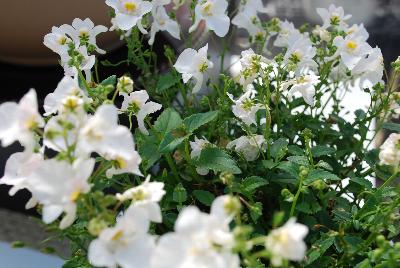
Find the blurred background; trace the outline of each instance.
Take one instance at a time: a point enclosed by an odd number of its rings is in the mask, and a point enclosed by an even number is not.
[[[51,31],[51,27],[71,23],[74,18],[91,18],[95,25],[101,24],[109,27],[108,8],[102,0],[75,0],[61,1],[43,0],[39,1],[29,0],[21,1],[0,1],[0,8],[3,12],[0,18],[0,79],[1,83],[0,102],[17,101],[31,88],[35,88],[38,94],[40,106],[47,94],[53,91],[64,74],[62,69],[58,64],[58,56],[43,45],[43,36]],[[297,27],[308,21],[311,25],[322,23],[315,10],[318,7],[327,7],[332,3],[343,6],[346,12],[353,15],[350,23],[363,23],[370,34],[369,43],[373,46],[379,46],[383,52],[386,67],[400,55],[400,30],[400,0],[339,0],[335,1],[321,0],[263,0],[269,12],[261,18],[268,19],[274,17],[291,20]],[[41,224],[32,216],[36,216],[35,210],[25,211],[24,206],[29,197],[29,192],[20,191],[12,199],[7,194],[9,187],[0,185],[0,257],[3,267],[13,268],[29,267],[34,268],[61,267],[61,259],[42,254],[37,251],[26,249],[13,250],[6,244],[18,240],[25,241],[28,247],[39,250],[44,247],[43,240],[47,237]],[[100,57],[100,60],[119,61],[126,57],[127,51],[114,32],[99,35],[98,46],[107,51],[106,55]],[[169,44],[179,51],[183,43],[159,32],[152,49],[161,56],[164,44]],[[247,34],[239,29],[235,35],[230,49],[232,54],[226,59],[229,63],[244,49],[243,45],[247,39]],[[134,67],[99,67],[100,77],[105,78],[112,74],[121,75],[129,71],[135,76]],[[347,97],[346,104],[350,107],[361,107],[368,103],[368,98],[363,97],[361,92],[353,91]],[[17,144],[7,148],[0,148],[0,178],[2,177],[5,163],[10,154],[21,149]],[[217,50],[219,46],[218,38],[203,34],[199,36],[199,43],[209,38],[211,50]],[[185,7],[178,9],[178,18],[184,29],[189,27],[187,17],[187,11]],[[64,243],[55,241],[51,245],[62,255],[69,253]],[[160,69],[166,64],[160,61]]]

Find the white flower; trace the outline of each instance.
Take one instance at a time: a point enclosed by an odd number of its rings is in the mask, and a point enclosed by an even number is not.
[[[282,266],[282,260],[285,259],[293,261],[300,261],[304,258],[307,247],[303,240],[308,232],[308,228],[302,224],[296,223],[296,219],[292,218],[286,223],[281,227],[272,231],[266,238],[266,248],[271,252],[273,256],[271,260],[274,266]]]
[[[264,146],[265,140],[263,136],[261,135],[252,135],[254,136],[246,137],[248,136],[243,136],[239,138],[228,143],[226,147],[229,149],[233,149],[238,153],[242,154],[244,158],[248,161],[253,161],[257,159],[259,155],[260,151],[264,151]]]
[[[33,197],[39,201],[43,206],[42,213],[42,218],[45,223],[48,224],[54,221],[65,211],[65,215],[60,224],[60,228],[63,229],[70,226],[74,222],[76,215],[76,201],[80,194],[88,192],[91,187],[87,181],[93,170],[95,162],[93,158],[84,160],[80,159],[74,161],[72,165],[67,162],[51,159],[49,160],[44,160],[32,173],[26,181],[29,185],[28,189],[32,192]]]
[[[153,22],[151,27],[149,43],[151,45],[153,45],[155,38],[155,34],[159,31],[167,31],[172,36],[177,39],[180,40],[180,29],[178,23],[174,20],[169,17],[164,7],[162,6],[161,6],[152,11],[153,18]]]
[[[317,25],[313,31],[312,32],[313,34],[317,36],[323,41],[328,42],[330,41],[332,36],[331,36],[330,32],[318,25]]]
[[[116,155],[108,154],[105,158],[112,161],[112,167],[107,170],[106,173],[107,178],[112,178],[114,175],[126,173],[131,173],[139,176],[143,176],[139,168],[139,166],[142,160],[138,152],[136,151],[132,151],[129,157],[123,157],[117,154]]]
[[[323,23],[322,27],[325,29],[331,26],[336,26],[341,30],[345,29],[347,26],[346,20],[350,19],[353,16],[349,15],[345,15],[342,7],[336,7],[335,5],[331,4],[328,9],[322,8],[317,8],[317,13],[319,14],[323,21]]]
[[[44,115],[46,116],[57,113],[62,113],[66,111],[73,111],[82,108],[83,104],[90,101],[86,94],[79,86],[77,79],[74,79],[68,76],[64,76],[57,86],[57,87],[53,93],[49,93],[45,98],[43,107],[45,111]]]
[[[118,91],[121,96],[124,93],[128,93],[128,94],[132,92],[133,90],[134,85],[134,81],[128,76],[123,76],[118,79],[117,88]]]
[[[213,202],[211,206],[210,214],[219,219],[223,225],[227,225],[233,220],[234,216],[240,213],[241,205],[240,206],[240,201],[236,198],[230,195],[224,195],[216,198]]]
[[[253,37],[257,36],[261,36],[265,33],[261,25],[261,22],[257,14],[258,11],[252,6],[248,4],[245,5],[240,7],[239,11],[236,15],[232,20],[232,24],[237,26],[237,27],[246,29],[248,31],[249,35]],[[250,1],[246,2],[250,4]]]
[[[310,69],[316,68],[316,64],[313,58],[316,54],[316,48],[312,44],[309,38],[303,35],[297,37],[293,34],[288,41],[288,48],[284,57],[284,64],[291,64],[295,67],[296,75],[299,75]]]
[[[370,53],[372,49],[370,45],[366,42],[366,38],[365,34],[360,34],[363,32],[356,32],[358,33],[349,34],[344,39],[341,35],[334,38],[333,43],[337,48],[335,55],[331,57],[333,58],[336,56],[340,55],[341,59],[350,71],[358,64],[360,60]]]
[[[79,135],[79,139],[77,145],[77,151],[84,154],[89,154],[93,152],[96,152],[106,158],[111,159],[116,156],[125,159],[130,159],[132,156],[132,152],[135,152],[135,147],[132,134],[127,127],[118,124],[118,114],[115,106],[107,104],[104,104],[99,107],[94,115],[89,117],[85,124],[81,129]]]
[[[74,57],[76,58],[80,57],[80,61],[78,66],[71,66],[70,64],[71,56],[67,53],[62,54],[61,57],[61,65],[63,66],[64,70],[66,76],[77,76],[77,71],[76,67],[78,67],[80,70],[85,72],[86,78],[87,81],[91,81],[91,68],[94,66],[95,62],[95,55],[88,55],[87,47],[85,46],[81,46],[75,49],[75,51],[80,55]]]
[[[139,29],[143,34],[147,34],[147,31],[143,27],[141,21],[144,15],[148,13],[152,10],[152,3],[148,1],[136,0],[106,0],[106,4],[114,9],[115,11],[114,25],[118,28],[125,31],[129,30],[137,25]]]
[[[192,77],[196,79],[196,83],[193,89],[193,93],[197,93],[201,88],[203,82],[203,78],[204,74],[208,69],[213,67],[213,63],[207,59],[208,44],[201,48],[197,51],[193,49],[189,48],[185,49],[179,56],[174,66],[177,71],[182,74],[183,83],[187,83]]]
[[[303,34],[301,34],[299,30],[294,27],[293,23],[286,20],[279,23],[280,30],[274,43],[274,46],[282,47],[286,47],[289,45],[289,41],[298,39],[303,38]]]
[[[229,222],[223,222],[219,217],[214,214],[208,214],[200,212],[196,207],[191,206],[182,210],[175,223],[175,232],[166,234],[161,237],[153,255],[151,268],[178,268],[193,267],[216,268],[236,268],[240,267],[239,257],[231,252],[234,242],[234,236],[229,230]]]
[[[315,105],[314,104],[315,89],[315,85],[316,85],[320,82],[319,78],[320,77],[313,74],[309,74],[311,75],[306,75],[295,78],[286,82],[282,83],[281,88],[282,91],[286,91],[291,85],[291,88],[288,93],[288,98],[290,102],[295,92],[300,92],[302,95],[305,102],[311,106]]]
[[[106,26],[100,25],[95,26],[93,22],[88,18],[84,20],[78,19],[80,18],[75,18],[72,23],[72,25],[62,25],[63,29],[73,40],[76,46],[89,44],[94,46],[97,52],[101,54],[105,54],[105,51],[99,48],[96,43],[96,36],[101,33],[109,31]]]
[[[198,25],[199,25],[200,21],[204,20],[207,28],[214,31],[216,35],[220,37],[224,37],[228,33],[230,24],[230,19],[226,14],[228,3],[226,0],[199,0],[195,8],[195,21],[193,25],[189,29],[189,33],[190,33],[197,29]]]
[[[259,76],[263,74],[263,70],[271,61],[267,59],[261,55],[257,54],[250,48],[250,49],[241,52],[240,65],[241,63],[241,70],[239,76],[235,79],[237,79],[239,83],[245,87],[250,84]]]
[[[4,175],[0,180],[0,184],[4,184],[12,186],[9,192],[10,197],[16,194],[15,193],[24,188],[29,189],[29,185],[27,182],[27,180],[32,173],[43,161],[43,156],[40,154],[32,154],[28,152],[18,152],[11,155],[8,159],[5,166]],[[37,204],[35,198],[31,198],[26,205],[26,209],[31,208]]]
[[[257,125],[256,118],[256,114],[259,110],[264,109],[264,106],[255,102],[254,95],[255,95],[255,91],[248,89],[239,99],[235,100],[234,100],[232,95],[228,93],[228,97],[234,102],[234,105],[232,105],[232,111],[235,116],[241,120],[247,125],[249,125],[253,124]]]
[[[118,218],[115,226],[113,227],[106,228],[100,233],[99,237],[91,242],[88,249],[88,258],[90,263],[95,266],[102,267],[114,268],[118,266],[122,268],[150,268],[150,259],[155,246],[155,238],[148,234],[149,226],[150,224],[146,214],[141,210],[134,207],[129,207],[124,215]]]
[[[24,95],[18,104],[14,102],[6,102],[0,105],[0,139],[2,146],[10,146],[13,142],[18,141],[28,150],[32,150],[36,143],[35,140],[35,130],[44,126],[44,121],[38,111],[37,97],[35,89],[32,89]]]
[[[191,150],[192,150],[190,156],[192,159],[200,157],[201,153],[201,151],[209,146],[213,146],[212,145],[207,139],[200,139],[195,136],[195,140],[190,142]],[[196,169],[197,173],[204,176],[208,174],[209,170],[204,168],[201,168],[197,167]]]
[[[132,206],[139,207],[145,211],[148,215],[149,220],[160,223],[162,220],[161,210],[158,203],[166,193],[164,189],[164,183],[160,182],[150,182],[150,174],[141,185],[131,188],[127,190],[121,194],[117,194],[116,197],[119,201],[123,202],[128,200],[132,200]]]
[[[399,166],[400,162],[400,134],[394,133],[392,133],[381,146],[379,155],[380,163],[381,164],[394,166],[396,168]]]
[[[375,47],[377,48],[373,48],[366,58],[362,58],[358,63],[352,70],[352,74],[359,77],[364,87],[368,87],[373,86],[378,83],[383,81],[382,78],[384,70],[384,65],[382,53],[379,47]]]
[[[163,105],[147,100],[149,100],[149,96],[146,90],[141,90],[133,92],[128,95],[124,94],[124,100],[121,107],[121,111],[132,112],[136,116],[138,123],[139,130],[145,135],[149,135],[149,133],[145,126],[144,120],[146,116],[155,112],[161,109]]]
[[[54,52],[60,55],[67,54],[68,48],[68,44],[72,42],[71,38],[66,35],[65,25],[58,27],[53,26],[52,28],[52,32],[45,35],[44,39],[43,44]]]

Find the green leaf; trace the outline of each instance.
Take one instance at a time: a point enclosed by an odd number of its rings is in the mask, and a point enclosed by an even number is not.
[[[383,122],[382,128],[398,132],[400,132],[400,124],[389,122],[385,122],[384,124]]]
[[[326,146],[327,145],[318,145],[312,148],[311,147],[311,152],[314,157],[318,157],[326,155],[330,155],[336,152],[336,150],[334,148]]]
[[[194,189],[193,194],[196,198],[198,201],[207,206],[211,206],[212,202],[214,201],[215,197],[211,192],[203,190],[195,190]]]
[[[263,206],[261,202],[257,202],[253,204],[252,204],[249,209],[250,209],[250,215],[253,221],[256,223],[259,218],[260,218],[262,214]]]
[[[153,166],[156,161],[158,161],[161,156],[160,152],[159,154],[158,146],[155,142],[156,140],[154,136],[150,136],[145,138],[144,139],[138,146],[139,150],[139,153],[143,160],[143,163],[145,163],[144,167],[146,170]]]
[[[182,120],[180,116],[176,111],[171,108],[167,108],[169,109],[164,110],[162,114],[159,116],[154,125],[154,128],[160,133],[165,135],[165,134],[170,132],[175,129],[179,128],[182,124]]]
[[[280,138],[273,143],[271,147],[271,156],[276,159],[280,159],[281,158],[285,155],[287,151],[288,141],[284,138]]]
[[[267,180],[258,176],[250,176],[252,177],[248,177],[243,180],[242,185],[243,189],[248,192],[253,193],[256,189],[266,185],[269,183]]]
[[[179,80],[179,78],[171,73],[166,73],[168,74],[161,75],[157,83],[156,89],[157,93],[161,93],[166,90],[170,88],[176,84]]]
[[[307,157],[303,156],[289,156],[291,157],[287,157],[287,158],[289,161],[297,164],[300,165],[308,166],[309,164],[309,159],[308,161]]]
[[[351,181],[356,183],[368,189],[372,189],[373,185],[372,184],[369,180],[363,178],[355,177],[354,178],[350,178]]]
[[[313,246],[309,251],[307,255],[308,257],[306,263],[306,265],[308,265],[312,263],[324,254],[333,244],[335,240],[335,238],[334,236],[330,236],[328,237],[324,237],[313,243]]]
[[[277,163],[276,163],[272,160],[262,160],[262,165],[267,169],[271,169],[278,165]]]
[[[175,138],[172,133],[173,132],[168,132],[164,137],[159,146],[159,152],[162,153],[166,153],[174,151],[176,147],[180,145],[188,136],[181,137]]]
[[[183,187],[182,183],[180,183],[174,188],[173,195],[173,200],[178,203],[182,203],[186,201],[187,199],[187,192],[185,188]]]
[[[116,83],[116,75],[113,75],[103,80],[100,84],[103,86],[111,86],[109,85],[114,86]]]
[[[308,175],[305,181],[304,182],[305,184],[309,184],[313,182],[321,179],[322,180],[329,180],[340,181],[340,178],[336,175],[328,171],[319,169],[314,169],[316,170],[312,170]]]
[[[299,169],[298,165],[292,162],[286,161],[282,162],[277,166],[277,168],[282,170],[290,174],[292,177],[297,178],[299,177]]]
[[[197,129],[203,125],[208,123],[217,118],[218,114],[218,111],[210,111],[210,112],[194,114],[186,118],[185,118],[183,122],[186,127],[187,132],[190,133],[194,132]]]
[[[197,167],[202,168],[209,169],[213,170],[217,172],[230,172],[234,174],[240,174],[241,172],[236,163],[229,155],[219,149],[220,148],[207,148],[203,149],[199,158],[195,161],[194,161]]]

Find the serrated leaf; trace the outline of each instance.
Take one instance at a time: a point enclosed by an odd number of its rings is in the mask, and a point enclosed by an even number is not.
[[[309,165],[309,161],[308,161],[307,157],[303,156],[291,156],[286,158],[291,162],[295,163],[299,165],[303,165],[305,166]]]
[[[211,192],[203,190],[195,190],[192,192],[196,199],[203,204],[207,206],[211,206],[212,202],[214,201],[215,197]]]
[[[318,145],[312,148],[311,149],[312,154],[314,157],[318,157],[326,155],[330,155],[336,152],[336,150],[334,148],[326,146],[327,145]]]
[[[210,111],[210,112],[194,114],[186,118],[185,118],[183,122],[186,128],[187,132],[191,133],[203,125],[208,123],[215,119],[218,115],[218,111]]]
[[[180,145],[188,136],[181,137],[177,138],[175,138],[171,132],[168,132],[164,137],[159,146],[159,152],[162,153],[166,153],[174,151],[176,147]]]
[[[308,257],[306,263],[306,265],[308,265],[312,263],[324,254],[333,244],[335,240],[335,238],[334,236],[330,236],[326,238],[326,237],[320,239],[314,243],[313,242],[313,246],[309,251],[307,255]]]
[[[166,90],[170,88],[174,85],[179,81],[179,78],[171,73],[166,73],[168,74],[161,75],[157,83],[156,89],[157,93],[161,93]]]
[[[322,161],[319,161],[316,165],[316,167],[319,167],[325,169],[329,171],[333,171],[333,169],[328,163],[321,160]]]
[[[242,186],[244,190],[250,193],[253,193],[256,189],[266,185],[269,183],[267,180],[258,176],[252,176],[244,179],[242,183]]]
[[[285,138],[281,138],[273,142],[270,150],[272,151],[270,153],[273,158],[276,159],[283,157],[286,153],[288,144],[288,142]]]
[[[262,160],[262,165],[267,169],[271,169],[277,166],[278,164],[276,163],[272,160]]]
[[[159,116],[154,125],[154,128],[160,133],[165,135],[165,134],[170,132],[175,129],[179,128],[182,124],[182,120],[180,116],[176,111],[171,108],[167,108],[169,109],[164,110],[162,114]]]
[[[384,124],[383,122],[382,128],[398,132],[400,132],[400,124],[389,122],[385,122]]]
[[[356,183],[368,189],[372,189],[373,185],[372,184],[369,180],[363,178],[355,177],[354,178],[350,178],[351,181]]]
[[[313,182],[321,179],[322,180],[329,180],[340,181],[340,178],[336,175],[328,171],[319,169],[315,169],[311,171],[310,172],[304,182],[305,184],[309,184]]]
[[[217,148],[206,148],[203,149],[199,158],[195,161],[194,161],[197,167],[209,169],[213,170],[217,172],[230,172],[234,174],[240,174],[241,171],[234,160],[226,153]]]
[[[286,172],[292,176],[292,177],[297,178],[299,177],[299,169],[298,165],[292,162],[286,161],[282,162],[277,166],[277,168],[282,170]]]

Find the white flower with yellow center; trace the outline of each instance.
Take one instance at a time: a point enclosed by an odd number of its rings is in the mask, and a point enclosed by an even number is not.
[[[313,106],[314,105],[315,87],[320,81],[319,76],[317,76],[313,74],[308,74],[310,75],[304,75],[282,83],[280,91],[285,91],[290,87],[291,87],[289,91],[288,92],[288,97],[289,101],[293,101],[292,100],[294,93],[299,92],[301,93],[303,98],[305,102],[311,106]]]
[[[279,25],[280,29],[277,36],[276,40],[274,42],[274,46],[282,47],[286,47],[289,45],[289,41],[299,39],[303,37],[303,33],[302,35],[299,30],[294,27],[293,23],[286,20],[285,21],[281,21]]]
[[[75,18],[72,23],[72,25],[63,25],[62,27],[65,32],[69,35],[77,46],[82,45],[89,45],[87,44],[93,45],[98,53],[103,54],[106,52],[99,48],[96,43],[96,36],[101,33],[108,31],[108,28],[102,25],[95,26],[93,22],[88,18],[84,20],[78,19],[80,18]]]
[[[263,74],[264,69],[271,61],[261,55],[256,54],[251,48],[241,52],[241,56],[240,61],[241,69],[239,75],[235,78],[245,89],[250,84],[254,82],[257,77]]]
[[[99,237],[91,242],[88,249],[88,259],[91,264],[97,267],[105,267],[112,268],[116,267],[127,268],[150,268],[150,262],[153,251],[155,247],[155,238],[148,233],[150,224],[146,214],[141,210],[135,207],[130,207],[122,216],[118,218],[115,226],[103,229],[100,234]]]
[[[226,0],[199,0],[195,8],[195,20],[193,25],[189,29],[189,33],[190,33],[196,30],[200,22],[204,20],[207,28],[215,32],[216,36],[223,37],[228,33],[230,25],[230,19],[226,14],[228,3]]]
[[[237,153],[242,154],[245,159],[250,162],[256,160],[261,152],[265,150],[264,146],[265,142],[264,136],[262,135],[255,135],[251,136],[243,136],[228,143],[226,147],[228,148],[226,149],[234,149]]]
[[[201,151],[209,146],[211,147],[213,145],[206,139],[200,139],[195,136],[194,142],[190,141],[191,152],[190,157],[193,159],[200,157],[201,153]],[[197,167],[196,170],[199,175],[203,175],[204,176],[208,174],[209,170],[205,168],[201,168]]]
[[[365,88],[371,87],[380,82],[383,82],[382,78],[384,71],[384,61],[382,53],[379,47],[374,47],[371,51],[366,58],[362,58],[357,65],[353,69],[351,74],[355,76],[360,79],[361,85]]]
[[[61,54],[61,65],[63,66],[65,75],[68,76],[77,77],[77,67],[82,71],[85,73],[86,79],[86,80],[90,82],[91,80],[91,68],[94,66],[96,58],[95,55],[89,55],[86,46],[80,46],[75,49],[75,51],[78,55],[75,57],[80,59],[78,65],[77,63],[78,66],[74,66],[70,65],[71,56],[67,53],[63,54]]]
[[[127,94],[128,94],[132,92],[134,88],[134,81],[128,76],[123,76],[118,79],[117,88],[118,91],[120,95]]]
[[[136,0],[106,0],[106,4],[111,7],[115,10],[115,17],[113,21],[114,25],[118,28],[122,30],[127,31],[131,29],[137,25],[139,29],[143,34],[147,34],[147,31],[143,27],[141,21],[144,15],[148,13],[152,10],[152,3],[148,1]]]
[[[347,25],[346,21],[352,17],[351,15],[345,15],[344,13],[344,9],[341,7],[336,7],[336,6],[332,4],[327,8],[329,9],[321,8],[317,8],[317,12],[322,19],[323,23],[322,27],[325,29],[331,26],[333,26],[337,27],[341,30],[342,30],[346,29]]]
[[[380,161],[380,164],[389,165],[394,166],[392,167],[398,168],[400,163],[400,134],[394,133],[392,133],[381,146],[380,149],[379,157]]]
[[[231,251],[234,244],[234,237],[229,228],[229,220],[224,220],[220,218],[219,209],[215,208],[210,215],[200,211],[195,207],[191,206],[183,209],[180,213],[175,223],[175,232],[166,234],[161,237],[154,252],[151,264],[151,268],[172,268],[196,267],[219,268],[236,268],[240,267],[240,261],[238,256]],[[217,201],[223,204],[222,200]]]
[[[312,44],[310,40],[307,36],[302,35],[298,37],[293,34],[288,40],[288,48],[285,54],[284,59],[284,63],[290,67],[291,65],[297,76],[298,76],[310,69],[315,69],[317,65],[313,59],[316,54],[316,48]]]
[[[134,114],[137,118],[139,130],[145,135],[149,135],[149,133],[145,126],[144,121],[147,115],[151,114],[161,109],[163,105],[147,100],[149,100],[149,96],[146,90],[142,90],[138,91],[135,91],[129,94],[130,95],[123,94],[124,100],[121,107],[121,111]]]
[[[112,162],[112,167],[110,168],[106,171],[106,176],[111,179],[114,175],[127,173],[131,173],[139,176],[143,176],[139,168],[140,164],[142,160],[138,152],[136,151],[132,151],[130,156],[129,158],[123,157],[119,155],[111,155],[109,154],[105,156],[106,159]]]
[[[257,14],[258,13],[265,13],[267,12],[263,5],[262,0],[247,0],[245,1],[241,1],[238,11],[236,15],[232,20],[232,24],[237,26],[237,27],[246,29],[248,31],[249,35],[253,37],[258,36],[264,36],[264,30],[262,27],[261,22]]]
[[[189,48],[185,49],[179,56],[174,66],[177,71],[182,74],[183,83],[187,83],[191,78],[196,78],[196,83],[193,89],[193,93],[197,93],[201,88],[202,84],[203,84],[204,74],[207,70],[213,67],[213,63],[207,58],[208,44],[197,51],[193,49]]]
[[[257,125],[256,118],[256,114],[259,110],[264,109],[263,105],[256,102],[255,95],[256,92],[250,88],[249,88],[239,99],[235,100],[232,95],[228,93],[228,97],[235,103],[232,106],[232,111],[235,116],[241,120],[247,125],[249,125],[253,124]]]
[[[288,220],[283,226],[277,229],[271,231],[271,233],[267,236],[265,245],[267,250],[269,250],[272,255],[271,263],[275,266],[281,266],[284,259],[292,261],[302,261],[305,255],[307,247],[304,241],[303,241],[308,232],[308,228],[302,224],[296,223],[296,219],[293,218]]]
[[[48,224],[54,221],[65,211],[65,215],[60,223],[60,229],[68,228],[74,222],[76,215],[76,201],[80,195],[89,191],[91,187],[87,180],[90,176],[93,170],[95,162],[94,159],[76,159],[72,165],[68,162],[51,159],[49,160],[44,160],[30,175],[26,181],[29,185],[28,189],[32,192],[33,197],[38,200],[39,203],[43,205],[42,214],[43,221]]]
[[[35,137],[35,130],[44,126],[44,121],[38,111],[37,97],[35,89],[32,89],[23,96],[19,103],[11,102],[6,102],[0,105],[0,140],[2,146],[8,146],[17,141],[19,141],[21,145],[25,146],[27,151],[31,151],[36,144]]]
[[[180,29],[178,23],[174,20],[169,17],[164,7],[160,6],[155,9],[153,9],[152,14],[153,18],[153,22],[151,27],[149,43],[151,45],[153,45],[155,38],[156,33],[159,31],[167,31],[170,35],[179,40],[180,40]]]
[[[162,218],[161,211],[159,204],[158,204],[166,193],[164,189],[164,183],[160,182],[150,182],[150,174],[141,185],[131,188],[127,190],[121,194],[117,194],[116,197],[119,201],[123,202],[128,200],[132,200],[132,206],[141,208],[148,216],[149,220],[156,222],[161,222]]]
[[[63,26],[57,27],[53,26],[52,29],[51,33],[46,34],[44,38],[43,44],[54,52],[60,55],[66,54],[68,50],[68,44],[73,42],[71,38],[70,37],[66,35],[66,30],[64,24]]]

